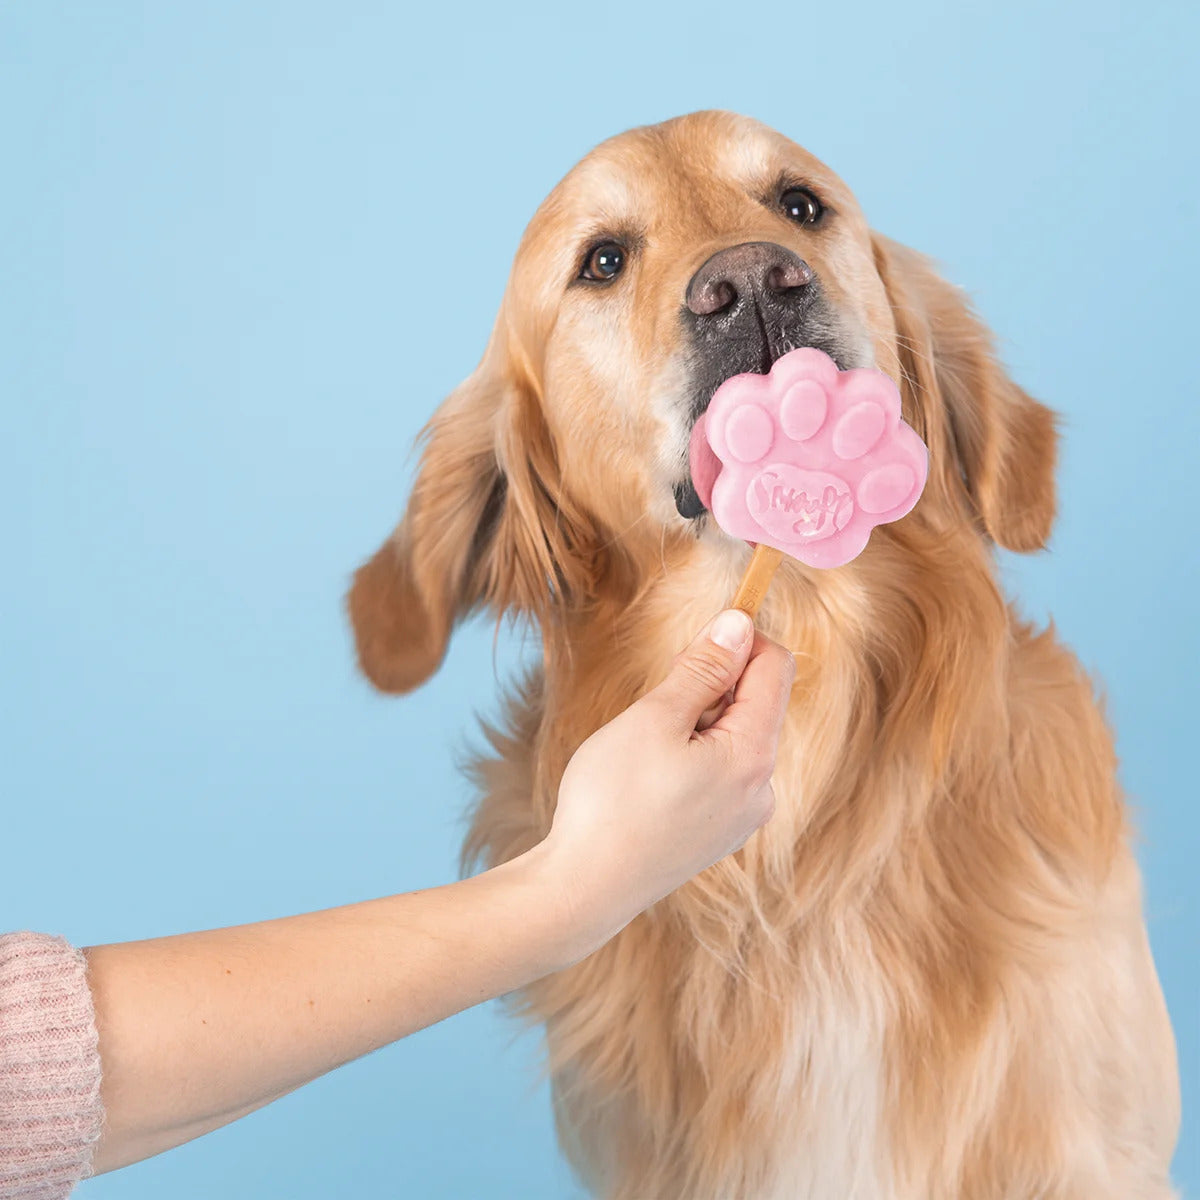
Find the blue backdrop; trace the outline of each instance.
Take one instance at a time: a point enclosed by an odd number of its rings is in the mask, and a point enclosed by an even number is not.
[[[802,142],[844,175],[877,228],[934,255],[975,295],[1019,380],[1066,415],[1061,518],[1050,554],[1005,565],[1027,611],[1048,615],[1104,682],[1140,827],[1150,929],[1177,1030],[1187,1106],[1177,1180],[1200,1189],[1197,988],[1197,558],[1192,520],[1200,415],[1192,356],[1198,318],[1195,4],[889,2],[747,7],[617,0],[602,8],[239,1],[196,5],[11,0],[0,9],[0,518],[3,534],[0,784],[5,801],[0,927],[57,930],[82,945],[243,922],[445,881],[453,875],[467,790],[454,765],[519,649],[479,627],[461,633],[441,674],[414,699],[382,701],[355,674],[340,605],[348,574],[399,515],[409,480],[408,446],[423,420],[480,355],[521,229],[548,188],[588,147],[614,131],[705,106],[752,113]],[[87,1199],[365,1196],[561,1200],[575,1189],[556,1151],[536,1043],[488,1006],[354,1065],[203,1141],[83,1187]]]

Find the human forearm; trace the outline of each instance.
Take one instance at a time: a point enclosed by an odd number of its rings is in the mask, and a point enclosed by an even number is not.
[[[567,912],[552,858],[540,848],[505,866],[453,885],[284,919],[201,933],[93,948],[86,952],[99,1029],[106,1124],[93,1164],[98,1173],[138,1160],[226,1123],[330,1069],[485,999],[510,991],[565,965],[590,950],[597,931],[567,933]]]

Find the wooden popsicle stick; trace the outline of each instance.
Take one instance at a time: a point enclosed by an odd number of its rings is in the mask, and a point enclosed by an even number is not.
[[[732,601],[730,607],[745,611],[753,620],[758,612],[773,577],[783,557],[782,551],[766,544],[757,544]]]

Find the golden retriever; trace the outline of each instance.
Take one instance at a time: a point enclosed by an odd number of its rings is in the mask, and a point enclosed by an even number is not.
[[[1141,917],[1140,887],[1110,734],[1085,672],[1050,631],[1035,631],[1009,608],[998,586],[993,547],[1042,548],[1054,518],[1055,417],[1008,378],[969,303],[919,255],[872,232],[847,185],[803,149],[756,121],[706,111],[620,135],[588,154],[549,195],[525,232],[483,361],[430,420],[418,479],[399,529],[357,574],[348,600],[362,669],[381,690],[408,691],[438,668],[454,623],[478,608],[525,618],[541,631],[544,659],[516,691],[477,775],[482,793],[466,852],[496,864],[530,847],[547,833],[563,768],[578,744],[665,675],[673,656],[730,596],[749,552],[708,518],[687,473],[688,433],[719,382],[803,344],[822,348],[843,367],[878,366],[901,386],[905,416],[930,447],[930,482],[912,514],[877,531],[857,561],[823,572],[786,559],[759,617],[763,630],[796,653],[799,667],[774,777],[777,814],[745,847],[660,903],[585,961],[528,989],[525,1006],[546,1027],[561,1144],[590,1189],[609,1200],[1127,1200],[1167,1197],[1179,1102],[1174,1042]]]

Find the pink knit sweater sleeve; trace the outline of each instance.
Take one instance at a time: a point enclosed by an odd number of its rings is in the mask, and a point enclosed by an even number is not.
[[[100,1070],[93,1006],[82,953],[61,939],[35,933],[14,933],[0,936],[0,1200],[57,1200],[68,1195],[76,1183],[89,1172],[94,1142],[98,1139],[103,1115],[99,1096]]]

